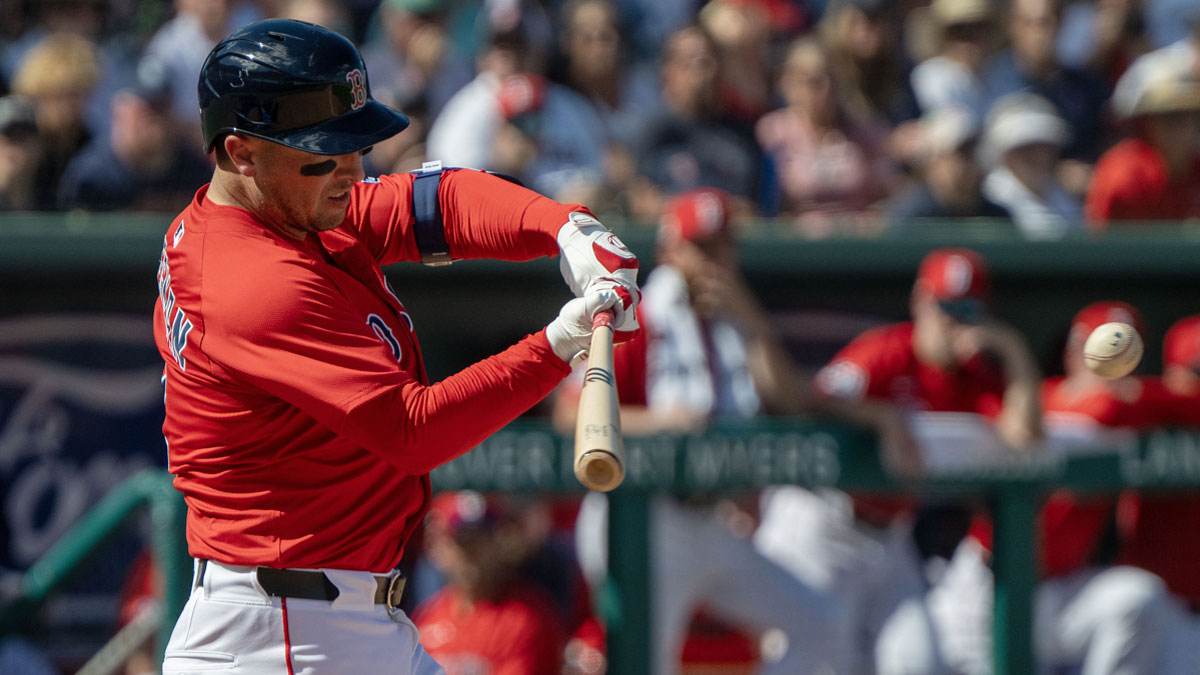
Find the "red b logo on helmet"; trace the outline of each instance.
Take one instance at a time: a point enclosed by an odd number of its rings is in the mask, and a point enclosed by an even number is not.
[[[364,75],[360,69],[355,69],[347,73],[346,78],[352,88],[353,99],[352,108],[356,110],[362,107],[366,103],[367,97]]]

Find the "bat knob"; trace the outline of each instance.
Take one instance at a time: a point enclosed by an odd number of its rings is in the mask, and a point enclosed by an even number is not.
[[[620,485],[624,477],[624,471],[622,463],[610,453],[604,450],[594,450],[581,456],[576,464],[576,474],[581,483],[591,489],[598,492],[608,492]]]

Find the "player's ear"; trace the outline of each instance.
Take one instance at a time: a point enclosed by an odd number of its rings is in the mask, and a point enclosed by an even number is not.
[[[234,171],[244,176],[252,177],[255,173],[256,148],[252,139],[233,133],[222,138],[222,145]]]

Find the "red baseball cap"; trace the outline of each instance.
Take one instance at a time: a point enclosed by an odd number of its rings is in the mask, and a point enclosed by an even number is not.
[[[728,193],[716,188],[700,188],[676,195],[667,205],[661,220],[660,238],[677,237],[690,241],[703,241],[730,229],[730,199]]]
[[[1078,330],[1085,338],[1098,327],[1106,323],[1117,322],[1129,324],[1135,328],[1139,334],[1145,335],[1144,322],[1140,312],[1134,306],[1118,301],[1099,301],[1088,305],[1077,313],[1072,320],[1072,331]]]
[[[432,500],[427,518],[430,523],[443,527],[450,533],[455,533],[463,529],[490,530],[501,520],[502,512],[497,502],[476,491],[465,490],[456,492],[447,492],[439,494]]]
[[[502,114],[507,122],[523,115],[540,111],[544,103],[547,87],[544,79],[536,75],[524,73],[518,73],[507,76],[502,81],[496,97]]]
[[[1163,351],[1164,366],[1177,365],[1192,369],[1200,365],[1200,314],[1183,318],[1173,324],[1168,330],[1164,338]]]
[[[983,318],[990,293],[990,271],[984,258],[977,252],[964,248],[944,248],[934,250],[925,256],[920,265],[916,285],[935,297],[944,311],[957,320],[966,323],[977,323]]]

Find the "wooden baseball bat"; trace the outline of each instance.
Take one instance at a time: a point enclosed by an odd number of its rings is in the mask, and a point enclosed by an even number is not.
[[[574,460],[575,475],[582,485],[594,491],[607,492],[618,486],[624,478],[623,446],[620,431],[619,406],[613,369],[613,347],[612,312],[606,311],[595,315],[587,365],[580,397],[575,435]]]

